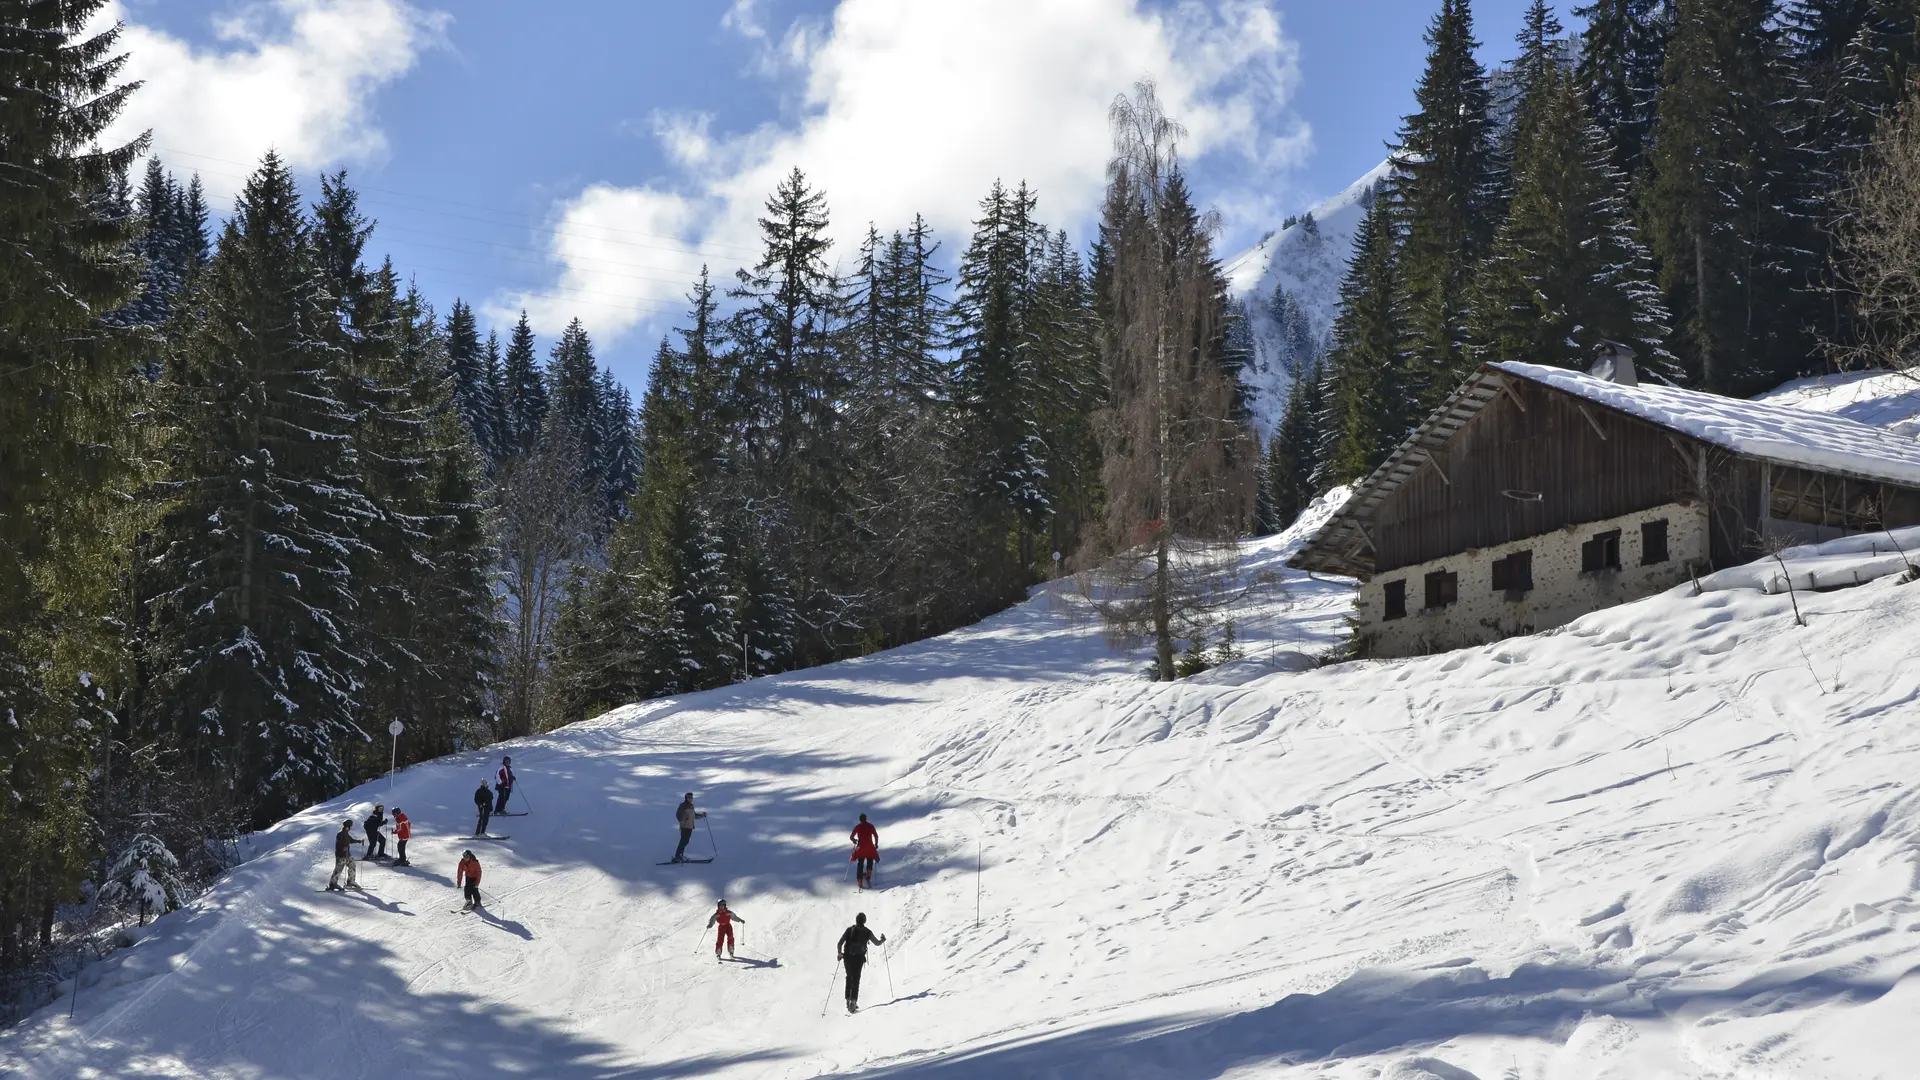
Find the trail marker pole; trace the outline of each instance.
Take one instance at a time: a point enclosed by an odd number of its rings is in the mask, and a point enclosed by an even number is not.
[[[390,752],[389,791],[389,801],[391,801],[394,774],[397,768],[397,739],[404,729],[402,722],[396,719],[390,723],[388,731],[392,737]]]

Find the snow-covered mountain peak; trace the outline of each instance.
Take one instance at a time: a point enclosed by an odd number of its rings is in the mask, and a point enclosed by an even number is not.
[[[1351,256],[1354,236],[1377,189],[1391,171],[1392,160],[1384,160],[1345,189],[1223,263],[1235,297],[1246,304],[1255,358],[1242,376],[1251,391],[1252,418],[1263,439],[1273,431],[1299,370],[1324,349],[1337,311],[1339,286]]]

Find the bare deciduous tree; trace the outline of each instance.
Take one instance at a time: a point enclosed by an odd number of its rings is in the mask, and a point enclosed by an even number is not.
[[[1252,436],[1236,413],[1234,383],[1215,353],[1224,331],[1210,240],[1217,224],[1213,214],[1195,215],[1180,177],[1176,143],[1185,132],[1163,111],[1152,82],[1142,81],[1109,110],[1115,150],[1109,168],[1106,228],[1112,258],[1103,349],[1110,399],[1097,419],[1104,452],[1106,531],[1098,594],[1111,625],[1155,642],[1157,678],[1175,677],[1175,636],[1215,601],[1231,574],[1231,542],[1251,515],[1254,488]]]
[[[499,738],[512,738],[532,732],[549,641],[548,635],[570,566],[588,548],[594,517],[590,495],[581,488],[578,450],[568,440],[543,440],[533,451],[504,465],[498,481],[495,528],[504,585],[510,602],[511,630],[508,643],[506,699],[500,712]]]
[[[1855,338],[1849,341],[1827,343],[1828,352],[1843,366],[1874,367],[1910,371],[1920,368],[1920,83],[1895,110],[1883,118],[1873,142],[1851,179],[1840,236],[1842,282],[1857,295]]]

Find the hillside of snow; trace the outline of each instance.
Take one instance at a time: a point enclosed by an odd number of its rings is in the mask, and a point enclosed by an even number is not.
[[[1242,377],[1250,392],[1254,423],[1264,441],[1277,424],[1298,370],[1325,347],[1337,312],[1339,286],[1351,257],[1354,237],[1374,191],[1390,172],[1390,162],[1384,161],[1340,193],[1312,208],[1304,217],[1222,263],[1234,295],[1246,305],[1255,357]]]
[[[1920,1039],[1920,670],[1909,628],[1920,620],[1920,588],[1891,575],[1857,588],[1792,596],[1728,580],[1697,596],[1689,585],[1546,633],[1435,657],[1306,668],[1286,654],[1317,652],[1340,637],[1351,585],[1279,569],[1306,528],[1247,544],[1239,625],[1249,659],[1177,684],[1142,680],[1143,652],[1113,646],[1066,582],[972,628],[858,660],[622,709],[554,733],[416,767],[281,823],[214,892],[82,975],[77,994],[0,1033],[0,1075],[30,1078],[534,1077],[1335,1078],[1342,1080],[1586,1080],[1910,1077]],[[378,797],[414,816],[413,868],[361,867],[366,894],[325,894],[332,830],[345,812]],[[496,821],[508,841],[467,841],[472,786],[502,751],[512,753],[530,814]],[[868,967],[858,1016],[842,1010],[832,943],[859,910],[889,939]],[[857,893],[848,878],[846,833],[864,810],[881,828],[879,889]],[[671,866],[674,803],[689,789],[712,815],[694,844],[713,864]],[[705,922],[720,895],[745,919],[740,962],[716,964]],[[459,914],[452,864],[468,845],[485,861],[486,913]]]

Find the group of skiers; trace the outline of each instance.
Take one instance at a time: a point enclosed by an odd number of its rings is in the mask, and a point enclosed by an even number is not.
[[[376,803],[372,813],[364,823],[366,849],[362,861],[384,861],[395,867],[411,865],[407,858],[406,848],[411,835],[411,821],[402,809],[396,806],[391,820],[395,834],[397,858],[386,855],[386,838],[382,830],[388,823],[384,805]],[[346,880],[345,888],[359,889],[352,846],[363,843],[362,839],[351,835],[353,821],[349,819],[342,821],[340,830],[335,837],[335,866],[326,891],[344,891],[340,881],[344,872]]]
[[[869,945],[884,945],[886,938],[867,928],[865,913],[860,913],[838,940],[835,959],[845,970],[847,1011],[857,1012],[860,980]],[[377,803],[364,824],[366,852],[361,861],[386,861],[395,866],[409,866],[405,851],[411,835],[411,820],[396,805],[391,820],[397,845],[397,858],[388,859],[384,829],[389,824],[384,805]],[[472,798],[478,814],[474,836],[484,837],[492,815],[504,813],[516,780],[510,757],[503,757],[491,791],[484,777]],[[848,839],[855,845],[849,861],[853,862],[858,889],[871,889],[874,870],[879,858],[878,831],[863,812]],[[326,891],[359,889],[352,847],[364,841],[352,835],[353,821],[344,819],[334,841],[335,866]],[[715,958],[735,959],[735,922],[744,926],[747,921],[720,899],[706,927],[716,929]],[[479,886],[483,869],[473,850],[464,851],[456,869],[455,886],[463,890],[466,911],[484,906]],[[708,816],[694,807],[694,794],[688,791],[674,813],[680,836],[671,863],[712,860],[689,860],[685,853],[698,821]]]

